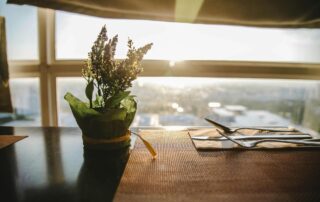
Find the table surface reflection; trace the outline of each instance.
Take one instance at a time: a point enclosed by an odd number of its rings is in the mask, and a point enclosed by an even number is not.
[[[104,201],[111,201],[114,195],[122,174],[129,155],[129,149],[115,153],[110,154],[96,154],[84,153],[81,135],[81,131],[77,128],[55,128],[51,127],[45,128],[39,128],[35,127],[23,128],[0,127],[0,135],[5,134],[25,135],[30,136],[12,145],[0,150],[0,191],[1,201]]]

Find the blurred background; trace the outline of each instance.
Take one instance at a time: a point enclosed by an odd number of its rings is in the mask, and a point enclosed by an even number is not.
[[[85,82],[80,73],[93,42],[102,26],[106,24],[109,37],[119,34],[117,54],[118,59],[124,58],[127,50],[126,45],[129,36],[137,47],[153,42],[154,46],[146,56],[143,65],[145,73],[135,81],[131,89],[138,103],[138,112],[132,126],[208,126],[203,118],[208,117],[232,126],[280,126],[297,125],[320,133],[320,86],[319,75],[315,75],[311,70],[319,68],[320,60],[320,29],[258,28],[240,26],[195,24],[138,20],[109,19],[25,6],[8,5],[5,0],[0,0],[0,14],[6,17],[7,42],[10,76],[10,84],[14,113],[0,113],[0,125],[9,126],[77,126],[67,103],[63,98],[66,92],[70,92],[86,101],[84,93]]]

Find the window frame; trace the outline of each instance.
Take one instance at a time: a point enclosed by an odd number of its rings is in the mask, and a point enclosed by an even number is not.
[[[58,126],[58,111],[56,85],[56,79],[59,77],[80,77],[82,68],[84,64],[83,60],[56,60],[55,53],[55,11],[50,9],[37,8],[39,56],[39,61],[30,61],[26,60],[20,61],[9,61],[9,70],[11,78],[35,77],[39,77],[40,83],[40,96],[41,110],[42,126]],[[256,78],[289,79],[320,80],[320,63],[298,63],[276,62],[240,61],[224,61],[192,60],[187,60],[175,63],[174,67],[170,66],[169,61],[163,60],[144,60],[142,63],[145,71],[140,76],[148,76],[197,77],[214,77],[237,78]]]

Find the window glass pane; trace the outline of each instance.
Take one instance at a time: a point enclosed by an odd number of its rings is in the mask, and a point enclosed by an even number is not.
[[[6,0],[0,0],[0,15],[6,17],[6,30],[7,44],[8,60],[38,60],[38,31],[37,14],[37,10],[35,7],[27,6],[21,6],[6,4]]]
[[[56,14],[56,53],[57,59],[81,59],[86,58],[94,41],[102,26],[106,24],[109,37],[119,34],[119,45],[117,51],[117,58],[124,58],[126,54],[126,48],[127,38],[131,37],[138,47],[139,46],[153,41],[154,45],[150,52],[144,57],[148,59],[183,60],[224,60],[257,61],[295,62],[320,63],[320,29],[293,29],[259,28],[235,26],[211,25],[160,22],[154,21],[132,20],[106,19],[76,14],[72,14],[58,11]]]
[[[65,93],[69,92],[76,96],[83,101],[85,101],[86,97],[84,93],[84,90],[86,86],[86,82],[83,78],[69,77],[63,77],[61,78],[57,78],[56,84],[57,84],[57,101],[58,107],[58,122],[59,126],[77,126],[75,119],[74,119],[68,103],[64,99]]]
[[[41,110],[39,92],[39,78],[16,78],[14,79],[10,79],[10,86],[12,101],[14,109],[14,114],[6,113],[0,113],[0,125],[5,126],[41,126]]]
[[[139,78],[135,83],[132,89],[132,93],[137,96],[138,104],[138,112],[132,126],[168,126],[172,125],[195,126],[209,126],[203,119],[208,116],[216,120],[231,126],[276,126],[301,125],[307,128],[320,132],[320,123],[317,118],[320,117],[320,81],[282,80],[242,79],[193,78],[163,78],[147,77],[145,78]],[[83,100],[86,100],[84,92],[85,84],[85,80],[81,78],[57,78],[59,124],[62,126],[77,126],[67,103],[63,98],[64,94],[69,91]]]

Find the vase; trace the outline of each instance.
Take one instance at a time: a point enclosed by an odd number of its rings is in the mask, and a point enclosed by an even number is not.
[[[96,110],[89,107],[88,105],[77,98],[70,93],[67,93],[65,98],[69,103],[71,110],[82,133],[83,144],[86,149],[105,150],[111,150],[123,148],[130,146],[130,134],[129,128],[134,118],[137,106],[135,101],[133,99],[128,106],[128,99],[126,105],[122,106],[121,108],[111,109],[104,112],[100,112]]]

